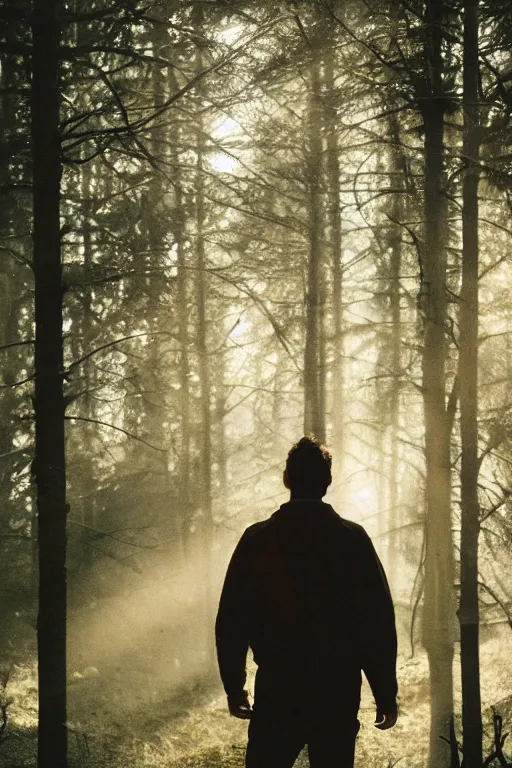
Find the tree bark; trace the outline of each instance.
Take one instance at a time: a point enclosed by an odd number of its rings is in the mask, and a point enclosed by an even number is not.
[[[161,257],[166,248],[167,222],[167,212],[162,205],[165,189],[163,177],[158,162],[166,160],[167,137],[158,119],[150,126],[148,147],[155,162],[148,187],[143,214],[149,248],[145,260],[147,272],[145,283],[147,315],[146,320],[148,329],[158,331],[161,317],[160,313],[165,301],[165,279],[161,273]],[[158,335],[149,335],[147,341],[148,345],[147,364],[144,376],[144,388],[142,400],[146,414],[145,423],[152,442],[161,447],[167,446],[169,441],[166,426],[168,415],[165,389],[162,385],[162,338]],[[170,521],[168,491],[170,483],[169,472],[169,451],[159,452],[152,460],[154,465],[153,478],[153,490],[157,514],[160,525],[167,529]],[[161,108],[167,96],[168,83],[160,62],[155,62],[152,67],[151,76],[152,101],[155,109]],[[155,21],[151,24],[150,37],[153,56],[158,57],[165,55],[168,38],[164,23],[160,18],[160,9],[155,8]]]
[[[59,132],[59,64],[61,4],[59,0],[35,0],[32,22],[33,45],[32,62],[33,217],[34,272],[35,276],[35,420],[36,440],[34,470],[37,493],[39,560],[39,607],[37,631],[39,699],[38,768],[63,768],[67,764],[66,694],[66,489],[64,423],[62,319],[62,274],[59,219],[61,166]]]
[[[81,200],[83,221],[82,228],[83,252],[83,277],[86,284],[82,287],[81,306],[81,316],[77,322],[77,327],[81,329],[80,337],[77,341],[80,347],[79,357],[86,354],[92,335],[93,322],[92,289],[87,283],[92,280],[93,242],[91,228],[92,206],[92,164],[88,162],[82,166]],[[82,530],[83,549],[81,555],[81,564],[87,573],[93,562],[93,549],[91,545],[91,529],[97,528],[94,471],[94,463],[93,424],[82,424],[82,432],[84,439],[84,454],[81,461],[81,520],[85,527]],[[83,361],[83,373],[87,388],[82,400],[83,411],[86,418],[95,418],[91,392],[93,388],[94,367],[90,358]]]
[[[344,362],[342,329],[343,331],[343,271],[342,232],[340,190],[340,149],[338,140],[334,74],[333,51],[335,40],[331,40],[331,45],[325,55],[324,76],[324,109],[326,132],[326,176],[328,195],[327,213],[328,219],[328,238],[330,249],[332,289],[332,332],[333,336],[332,379],[332,407],[331,411],[332,433],[330,441],[336,456],[337,473],[341,476],[343,471],[344,436]]]
[[[184,205],[181,174],[179,170],[179,155],[177,149],[174,158],[176,165],[175,188],[175,215],[174,236],[177,247],[177,294],[180,349],[179,369],[181,434],[179,460],[179,525],[181,554],[185,562],[190,554],[189,548],[191,499],[190,494],[190,451],[191,435],[190,402],[190,370],[189,347],[190,342],[188,300],[188,285],[185,244],[185,209]],[[178,133],[175,138],[179,140]]]
[[[214,433],[215,445],[215,455],[217,467],[216,480],[215,488],[216,492],[217,502],[219,510],[225,510],[228,499],[228,457],[226,433],[226,422],[225,418],[226,404],[226,350],[221,350],[218,354],[214,371],[215,411],[215,429]],[[219,317],[219,322],[222,322]]]
[[[400,143],[400,132],[396,115],[390,118],[390,133],[392,141],[391,151],[391,185],[394,190],[391,207],[392,227],[390,241],[390,265],[389,290],[391,333],[391,353],[390,357],[391,381],[389,404],[389,464],[388,529],[391,533],[388,537],[388,556],[389,578],[392,585],[396,584],[397,572],[397,530],[400,524],[399,507],[399,469],[400,392],[402,341],[401,306],[402,230],[401,224],[404,217],[404,202],[406,162]]]
[[[211,629],[213,625],[212,566],[211,562],[213,541],[213,519],[211,477],[212,449],[211,442],[211,388],[207,341],[207,327],[206,304],[207,288],[206,284],[204,226],[205,219],[202,132],[202,125],[198,133],[196,187],[196,255],[197,277],[197,304],[198,314],[197,341],[199,361],[201,425],[200,464],[200,495],[203,524],[202,534],[205,601],[205,613],[207,632],[207,654],[213,658],[213,635]]]
[[[422,382],[425,425],[426,485],[426,542],[423,641],[428,657],[430,673],[431,709],[429,768],[436,768],[449,763],[449,738],[450,722],[453,712],[453,622],[454,618],[453,589],[454,573],[451,522],[451,484],[450,429],[446,411],[445,368],[447,349],[445,334],[446,320],[446,207],[444,195],[444,122],[445,103],[443,77],[442,40],[443,6],[435,0],[427,0],[425,16],[425,81],[427,97],[423,100],[425,185],[424,198],[425,231],[423,259],[423,306],[425,317]]]
[[[212,583],[213,516],[212,495],[212,448],[211,387],[207,338],[207,282],[204,229],[206,217],[204,187],[204,169],[205,135],[202,117],[199,113],[197,120],[196,143],[196,168],[194,184],[195,203],[196,239],[195,243],[197,303],[197,343],[199,363],[201,423],[200,466],[200,500],[203,523],[202,529],[203,559],[202,565],[204,577],[206,647],[207,663],[213,667],[215,663],[214,633],[212,629],[214,622]],[[203,24],[202,7],[197,7],[195,28],[199,35]],[[197,56],[197,72],[203,69],[202,52],[199,46]]]
[[[479,656],[478,553],[479,526],[478,475],[478,425],[477,402],[478,356],[478,245],[479,121],[478,98],[479,71],[478,54],[478,0],[464,0],[464,47],[463,104],[464,108],[463,153],[465,166],[463,178],[462,247],[462,288],[461,292],[459,364],[460,376],[461,450],[461,588],[458,614],[461,637],[462,717],[464,764],[466,768],[482,768],[482,731]]]
[[[172,232],[176,248],[177,278],[177,308],[180,346],[179,361],[179,379],[180,437],[178,467],[179,501],[176,524],[179,541],[178,547],[184,566],[190,557],[191,495],[191,420],[190,363],[189,286],[186,243],[187,225],[187,203],[184,189],[182,169],[180,163],[180,150],[182,135],[179,123],[177,120],[171,128],[171,158],[174,183],[174,206]],[[179,91],[179,86],[175,73],[171,67],[169,78],[171,92]]]
[[[324,342],[324,331],[321,320],[323,315],[321,310],[322,290],[322,214],[321,188],[322,156],[321,89],[319,57],[315,47],[310,66],[310,87],[308,109],[308,139],[307,176],[309,224],[309,246],[305,303],[306,315],[304,367],[304,432],[314,434],[321,442],[325,442],[325,410],[321,407],[325,400],[322,390],[323,378],[320,364],[324,357],[321,347]]]

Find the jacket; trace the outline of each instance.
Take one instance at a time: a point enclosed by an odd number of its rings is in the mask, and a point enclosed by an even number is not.
[[[393,604],[385,574],[369,536],[361,526],[340,517],[330,505],[318,500],[293,500],[283,505],[268,519],[250,526],[242,536],[231,558],[221,595],[215,628],[218,663],[225,690],[228,695],[238,695],[245,686],[247,653],[250,647],[257,665],[275,694],[286,691],[315,698],[329,696],[329,692],[359,700],[362,670],[368,678],[377,706],[385,709],[394,702],[397,694],[396,667],[397,642]]]

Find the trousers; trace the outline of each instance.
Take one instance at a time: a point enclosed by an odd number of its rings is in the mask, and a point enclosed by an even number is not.
[[[353,768],[356,736],[359,730],[359,722],[355,713],[340,712],[322,709],[313,715],[295,706],[284,705],[282,709],[264,707],[259,709],[256,704],[249,726],[248,743],[245,762],[246,768],[291,768],[303,747],[307,745],[311,768]]]

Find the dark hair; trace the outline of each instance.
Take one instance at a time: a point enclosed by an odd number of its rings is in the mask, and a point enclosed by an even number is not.
[[[324,495],[327,488],[331,481],[331,473],[332,457],[327,448],[323,445],[312,435],[303,437],[293,445],[288,454],[286,465],[286,471],[290,488],[295,493],[302,493],[316,495]]]

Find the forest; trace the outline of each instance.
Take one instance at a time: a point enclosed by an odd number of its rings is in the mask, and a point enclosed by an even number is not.
[[[512,6],[504,0],[1,0],[0,15],[0,762],[1,768],[242,767],[247,725],[229,718],[216,667],[213,626],[222,581],[234,546],[247,525],[267,517],[288,498],[281,479],[287,451],[304,434],[313,434],[333,452],[333,483],[326,497],[340,515],[365,526],[386,568],[394,600],[399,638],[399,722],[392,732],[374,731],[372,697],[365,687],[355,765],[361,768],[476,768],[512,765],[512,634],[512,221]]]

